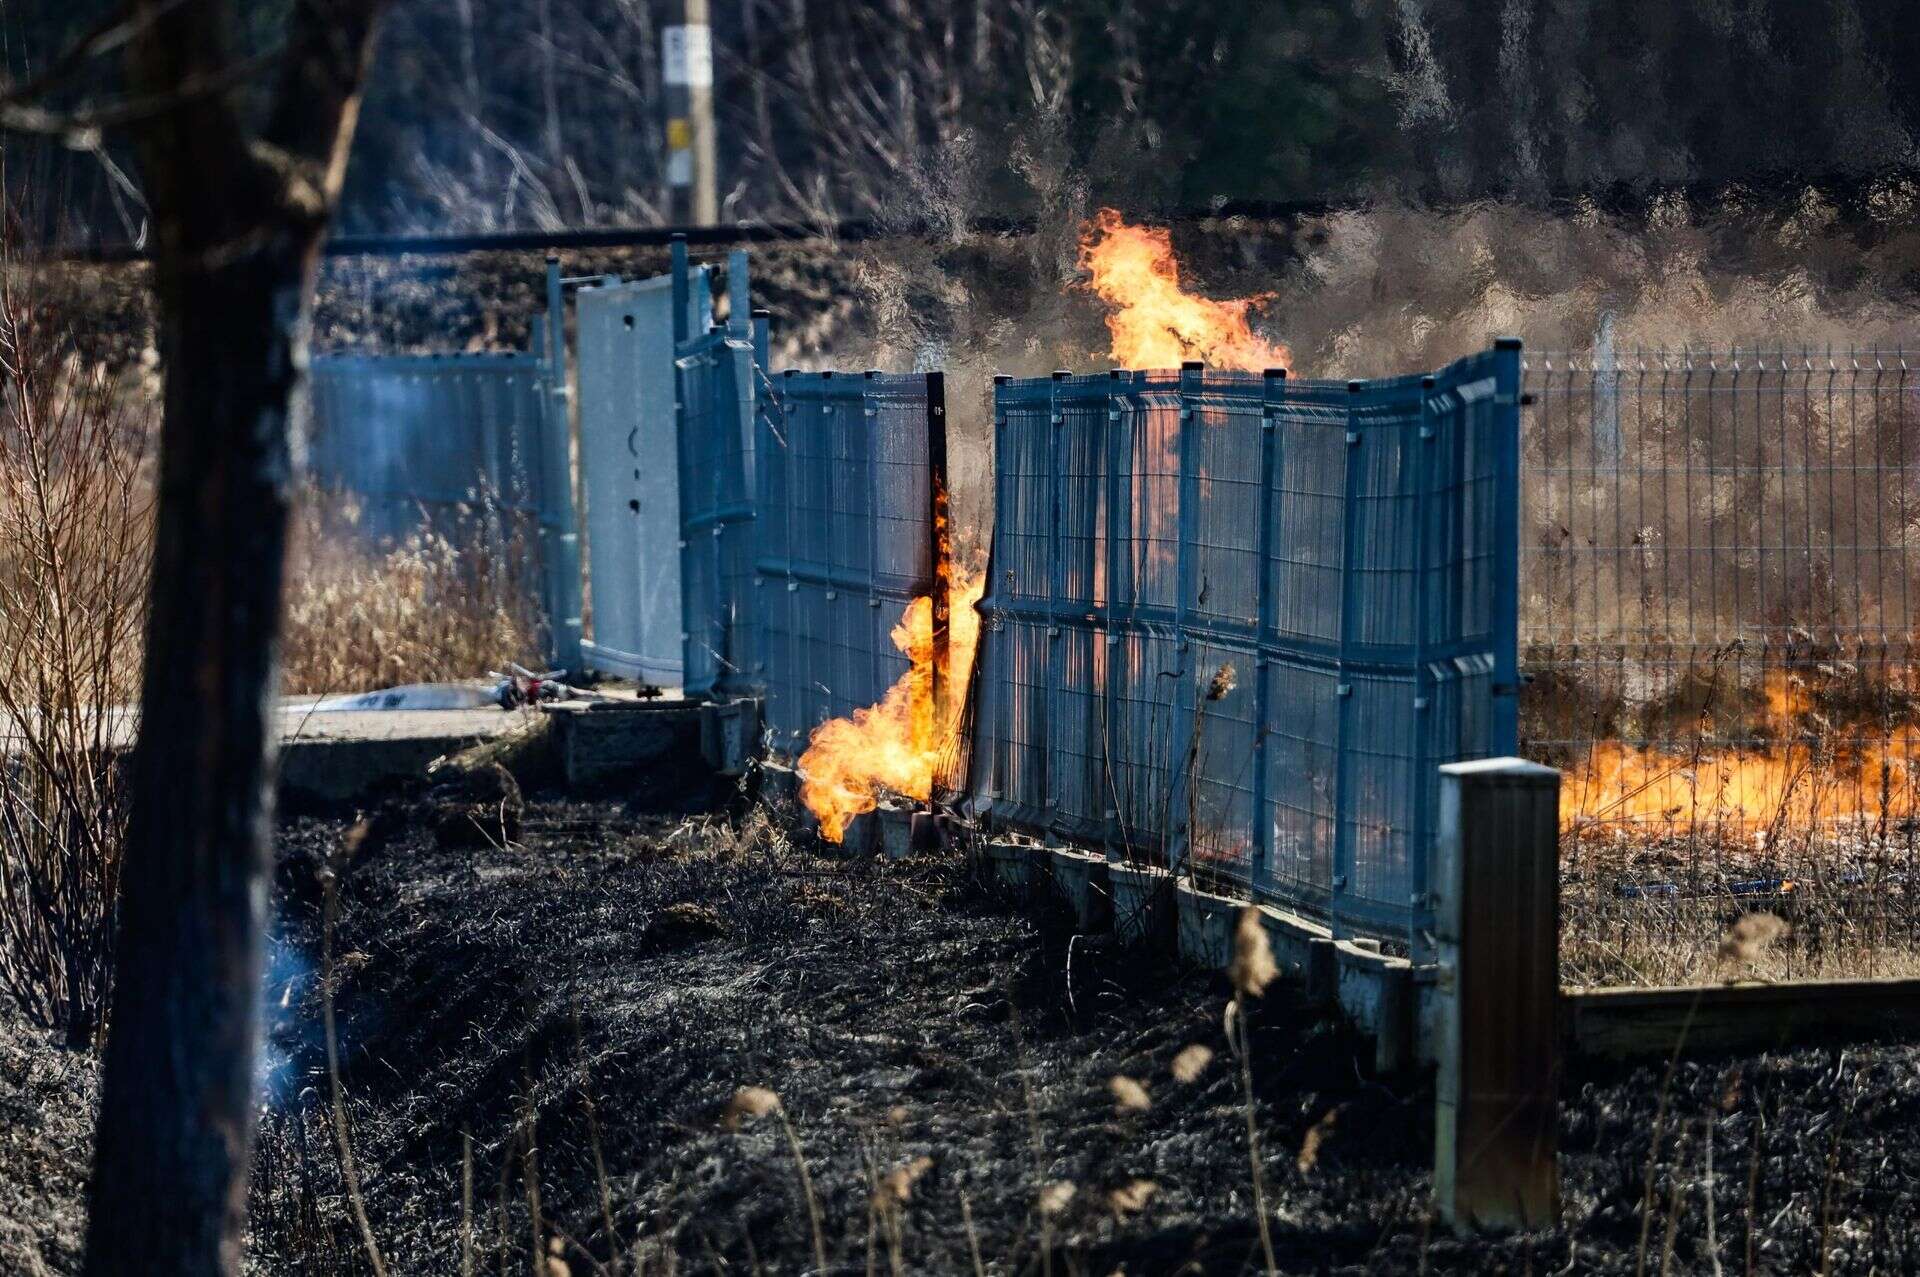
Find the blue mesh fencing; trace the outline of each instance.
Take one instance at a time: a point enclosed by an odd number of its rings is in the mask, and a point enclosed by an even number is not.
[[[321,490],[350,495],[359,509],[355,533],[376,551],[431,529],[460,545],[482,537],[494,556],[523,554],[528,577],[542,582],[542,602],[549,617],[565,614],[565,585],[549,567],[551,542],[572,524],[568,477],[553,475],[553,432],[566,430],[547,361],[534,353],[442,355],[316,355],[311,364],[307,474]]]
[[[684,627],[683,684],[688,696],[742,694],[753,689],[752,620],[749,610],[754,529],[754,417],[756,362],[753,341],[738,330],[716,328],[682,346],[676,361],[678,379],[682,614]]]
[[[1002,824],[1105,846],[1117,857],[1219,876],[1330,922],[1336,932],[1416,940],[1429,921],[1427,887],[1441,763],[1514,752],[1519,345],[1507,343],[1429,376],[1346,383],[1188,369],[999,382],[995,388],[996,518],[971,732],[970,808]]]
[[[765,716],[772,752],[792,759],[802,752],[815,725],[878,702],[910,666],[890,636],[912,598],[933,593],[936,575],[932,497],[944,406],[941,374],[863,375],[789,372],[763,383],[758,416],[758,511],[752,597]]]

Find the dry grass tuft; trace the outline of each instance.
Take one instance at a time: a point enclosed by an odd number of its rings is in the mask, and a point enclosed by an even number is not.
[[[1140,1212],[1145,1209],[1157,1192],[1158,1186],[1154,1181],[1137,1178],[1108,1191],[1107,1198],[1109,1205],[1116,1216],[1123,1216]]]
[[[1224,663],[1214,672],[1205,695],[1208,701],[1220,701],[1233,691],[1237,684],[1237,673],[1232,663]]]
[[[899,1207],[910,1200],[915,1186],[935,1165],[931,1156],[921,1155],[893,1167],[882,1177],[873,1197],[874,1208],[883,1211]]]
[[[1149,1111],[1151,1107],[1151,1099],[1145,1086],[1136,1079],[1123,1075],[1114,1075],[1109,1082],[1109,1088],[1114,1100],[1116,1113],[1122,1115]]]
[[[1729,930],[1719,945],[1717,955],[1722,964],[1753,964],[1775,943],[1791,934],[1791,927],[1781,918],[1771,912],[1759,911],[1743,915]]]
[[[1191,1083],[1196,1081],[1212,1060],[1214,1054],[1210,1048],[1198,1043],[1185,1047],[1175,1055],[1170,1067],[1170,1073],[1178,1083]]]
[[[1259,997],[1279,973],[1258,907],[1246,906],[1240,910],[1234,933],[1234,955],[1228,967],[1228,975],[1236,991],[1247,996]]]
[[[738,1131],[745,1123],[780,1111],[781,1103],[778,1094],[769,1088],[754,1086],[743,1086],[736,1090],[726,1106],[721,1118],[721,1126],[730,1131]]]
[[[1323,1144],[1332,1135],[1344,1106],[1336,1106],[1325,1114],[1307,1131],[1296,1159],[1296,1169],[1303,1174],[1310,1172],[1317,1164]]]
[[[470,512],[457,512],[446,527],[416,532],[386,548],[369,548],[357,530],[358,508],[352,498],[309,489],[297,502],[283,623],[283,690],[290,694],[360,692],[404,683],[437,682],[480,677],[511,659],[540,665],[545,634],[531,558],[518,535],[501,532],[483,500]]]
[[[1036,1203],[1042,1217],[1053,1217],[1063,1213],[1075,1196],[1078,1188],[1072,1181],[1058,1180],[1047,1183],[1041,1188]]]

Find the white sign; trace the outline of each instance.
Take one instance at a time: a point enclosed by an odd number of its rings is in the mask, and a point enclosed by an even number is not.
[[[713,82],[713,69],[710,27],[706,25],[678,25],[665,27],[664,36],[664,82],[670,86],[711,86]]]

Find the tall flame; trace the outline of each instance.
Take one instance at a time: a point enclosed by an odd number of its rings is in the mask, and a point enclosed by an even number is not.
[[[1089,288],[1114,308],[1106,317],[1115,361],[1128,368],[1172,368],[1196,358],[1216,367],[1254,371],[1292,366],[1289,349],[1254,335],[1248,319],[1249,311],[1271,299],[1270,293],[1216,302],[1184,291],[1169,229],[1128,224],[1117,210],[1105,207],[1081,229],[1079,267],[1091,274]]]
[[[948,693],[945,707],[936,706],[934,695],[935,651],[932,596],[914,598],[890,633],[895,646],[910,659],[910,667],[878,703],[817,726],[799,762],[802,800],[818,820],[822,835],[835,844],[842,841],[853,818],[876,807],[883,791],[922,801],[930,798],[941,757],[955,737],[965,685],[978,643],[979,617],[975,609],[986,583],[984,570],[957,568],[944,553],[938,576],[948,604]]]

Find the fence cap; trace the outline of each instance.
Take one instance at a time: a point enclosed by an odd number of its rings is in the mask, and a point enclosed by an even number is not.
[[[1281,367],[1270,367],[1262,370],[1262,376],[1268,379],[1283,380],[1287,378],[1289,374],[1288,369]]]
[[[1204,361],[1198,360],[1186,360],[1181,362],[1181,371],[1185,372],[1190,371],[1204,371],[1205,365]]]
[[[1498,350],[1520,350],[1524,344],[1519,336],[1502,336],[1495,338],[1494,347]]]
[[[1443,776],[1465,779],[1491,779],[1521,781],[1542,784],[1549,782],[1557,784],[1561,774],[1557,769],[1521,758],[1508,756],[1444,764],[1439,769]]]

